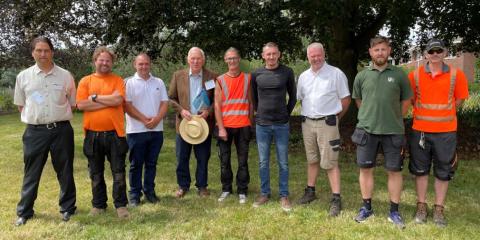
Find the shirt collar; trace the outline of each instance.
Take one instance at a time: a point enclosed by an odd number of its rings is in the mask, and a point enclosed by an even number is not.
[[[450,67],[447,64],[443,63],[442,64],[442,73],[445,73],[450,71]],[[427,73],[431,73],[431,71],[430,66],[428,61],[425,65],[425,72]]]
[[[139,76],[140,75],[136,72],[134,75],[135,80],[136,79],[145,81],[143,78]],[[151,80],[152,76],[150,72],[149,74],[149,77],[146,81]]]
[[[33,69],[35,74],[37,75],[41,72],[43,72],[37,64],[35,64]],[[51,74],[55,75],[56,64],[54,62],[53,67],[49,72],[45,73],[47,75]]]
[[[322,71],[327,68],[325,67],[328,65],[325,61],[321,68],[316,71],[317,72],[313,71],[312,67],[310,67],[310,71],[312,75],[317,75]]]
[[[379,70],[373,67],[373,63],[371,63],[368,67],[367,69],[372,71],[375,70],[375,71],[379,71]],[[388,70],[386,69],[392,70],[392,65],[389,63],[388,63],[386,68],[383,70]]]
[[[189,77],[195,76],[199,76],[200,78],[203,77],[203,70],[202,68],[198,74],[192,74],[192,71],[190,67],[189,69]]]

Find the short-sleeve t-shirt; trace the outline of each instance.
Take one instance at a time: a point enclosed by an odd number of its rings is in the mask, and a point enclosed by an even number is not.
[[[405,72],[401,69],[389,64],[382,72],[372,67],[368,67],[357,74],[354,81],[352,98],[361,100],[362,103],[359,110],[357,128],[361,128],[372,134],[404,134],[404,126],[402,112],[402,101],[409,100],[413,95],[410,87],[409,80]]]
[[[85,111],[83,117],[83,126],[85,130],[98,131],[108,131],[115,130],[118,136],[123,137],[125,136],[125,120],[123,104],[113,107],[109,107],[92,111]],[[88,99],[89,96],[94,94],[101,95],[110,95],[117,91],[125,100],[125,86],[122,78],[114,74],[109,74],[105,76],[99,76],[92,74],[81,79],[77,89],[77,102]]]

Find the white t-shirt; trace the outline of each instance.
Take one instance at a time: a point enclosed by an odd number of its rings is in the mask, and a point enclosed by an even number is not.
[[[169,100],[164,82],[162,80],[151,75],[148,80],[142,79],[136,72],[135,75],[130,78],[126,79],[126,101],[131,103],[135,108],[147,117],[153,117],[157,115],[161,102]],[[132,133],[137,133],[151,131],[163,131],[163,120],[153,129],[146,128],[143,123],[126,114],[126,130],[127,134]]]
[[[314,118],[337,114],[342,111],[341,99],[350,95],[348,87],[348,81],[345,74],[339,69],[326,63],[316,72],[313,72],[311,68],[305,71],[299,76],[297,88],[297,99],[301,101],[301,115]]]

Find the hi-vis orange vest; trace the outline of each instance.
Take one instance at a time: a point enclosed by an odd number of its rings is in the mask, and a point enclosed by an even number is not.
[[[455,131],[457,124],[455,102],[454,95],[456,80],[457,69],[450,67],[449,76],[450,74],[449,82],[448,95],[444,95],[440,98],[432,100],[426,101],[422,94],[426,94],[420,90],[434,91],[438,91],[441,89],[432,89],[432,86],[427,86],[421,82],[420,74],[420,68],[414,71],[415,92],[414,117],[414,129],[421,131],[432,132],[442,132]],[[423,67],[422,71],[426,71]]]
[[[251,125],[249,115],[250,104],[248,100],[248,89],[250,86],[250,75],[242,72],[238,77],[233,78],[225,74],[218,77],[219,82],[222,93],[222,105],[221,110],[223,119],[223,123],[225,127],[234,128],[249,126]]]

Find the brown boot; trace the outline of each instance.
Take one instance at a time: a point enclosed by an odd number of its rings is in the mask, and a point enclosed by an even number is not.
[[[129,213],[126,207],[120,207],[116,209],[117,213],[117,216],[122,219],[125,219],[129,217]]]
[[[423,224],[426,223],[427,219],[428,213],[427,211],[428,207],[426,203],[418,202],[417,201],[417,205],[415,217],[415,223],[419,224]]]
[[[445,227],[447,226],[447,222],[444,215],[444,206],[438,205],[434,205],[433,212],[433,220],[435,224],[439,227]]]
[[[253,207],[258,207],[262,205],[263,205],[269,201],[269,197],[265,195],[261,195],[261,196],[257,198],[253,204]]]
[[[105,213],[106,210],[105,209],[93,207],[90,212],[89,215],[91,216],[95,216]]]

